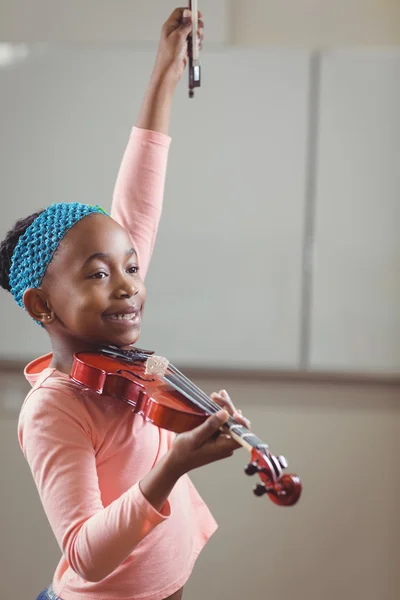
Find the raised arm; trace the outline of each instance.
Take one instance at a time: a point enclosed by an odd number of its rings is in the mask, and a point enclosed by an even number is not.
[[[168,153],[170,139],[162,134],[134,127],[131,134],[121,165],[114,192],[111,212],[111,216],[129,232],[138,255],[141,278],[144,279],[147,272],[154,246],[162,209]]]
[[[177,8],[163,25],[157,56],[150,80],[136,124],[132,131],[122,162],[116,183],[111,211],[111,216],[123,226],[130,234],[139,256],[141,276],[144,280],[153,251],[162,209],[169,146],[171,140],[168,135],[173,97],[177,85],[186,65],[187,37],[191,29],[191,12]]]

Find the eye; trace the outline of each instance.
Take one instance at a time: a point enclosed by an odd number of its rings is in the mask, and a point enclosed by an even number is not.
[[[100,271],[100,272],[95,273],[88,278],[92,279],[102,279],[108,276],[108,274],[104,272]]]
[[[137,266],[133,266],[129,268],[128,268],[127,272],[129,273],[136,274],[139,272],[139,267]]]

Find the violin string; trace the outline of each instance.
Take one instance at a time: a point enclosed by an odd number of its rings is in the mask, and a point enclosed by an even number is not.
[[[210,399],[205,399],[202,394],[199,394],[196,389],[192,386],[188,385],[177,377],[173,375],[167,375],[164,379],[179,391],[181,391],[191,401],[199,407],[209,414],[213,414],[221,410],[222,407],[218,405],[214,405]]]
[[[197,397],[200,403],[204,403],[209,410],[213,409],[213,412],[218,412],[216,411],[221,410],[221,406],[216,403],[204,392],[180,371],[177,368],[170,364],[169,367],[173,374],[177,376],[178,381],[182,383],[188,387]]]
[[[199,406],[209,414],[213,414],[221,410],[221,406],[209,399],[207,395],[177,369],[170,364],[169,368],[172,372],[177,374],[177,379],[173,379],[167,375],[164,376],[164,380],[185,396],[189,398],[196,406]],[[229,416],[226,424],[240,427],[241,429],[234,432],[244,439],[246,435],[246,442],[248,443],[254,448],[258,449],[262,447],[265,449],[269,447],[247,428],[230,415]],[[205,404],[207,408],[205,409]]]
[[[197,386],[180,371],[177,368],[170,364],[169,367],[173,374],[177,376],[178,381],[182,383],[187,386],[192,393],[197,396],[197,400],[202,408],[206,408],[213,413],[218,412],[222,407],[218,404],[211,400],[211,398]]]

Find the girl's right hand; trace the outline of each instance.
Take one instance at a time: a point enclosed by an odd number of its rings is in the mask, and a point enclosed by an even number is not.
[[[192,28],[192,12],[187,8],[176,8],[164,24],[162,28],[159,46],[154,71],[156,78],[170,77],[176,84],[183,74],[187,61],[187,38]],[[199,40],[199,48],[202,48],[204,23],[202,19],[202,13],[198,10]]]
[[[190,431],[178,435],[175,440],[170,450],[170,460],[175,473],[178,477],[192,470],[218,460],[231,456],[235,450],[241,447],[238,443],[233,440],[230,436],[218,431],[229,417],[227,410],[221,410],[206,419],[204,423]]]

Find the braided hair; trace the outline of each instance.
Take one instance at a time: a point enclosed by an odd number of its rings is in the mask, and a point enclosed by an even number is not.
[[[32,223],[44,210],[32,214],[27,217],[16,222],[13,228],[9,230],[4,240],[0,244],[0,286],[7,291],[11,291],[10,286],[9,278],[11,263],[11,259],[15,248],[19,240],[20,236],[24,234],[26,230]]]

